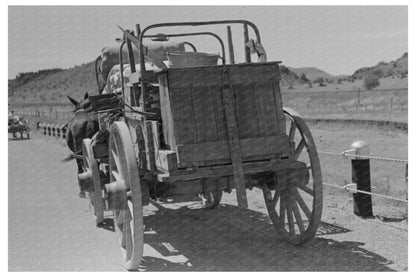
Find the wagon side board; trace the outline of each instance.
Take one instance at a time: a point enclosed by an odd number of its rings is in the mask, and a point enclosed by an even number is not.
[[[233,115],[235,116],[242,159],[243,161],[260,160],[287,156],[288,142],[285,132],[285,123],[279,86],[280,77],[278,63],[259,63],[257,64],[245,64],[191,68],[171,68],[158,74],[159,81],[164,140],[169,150],[176,152],[178,168],[195,167],[231,163],[232,151],[229,142],[230,136],[224,99],[224,86],[230,86],[231,90]],[[228,71],[229,77],[224,78],[224,70]]]

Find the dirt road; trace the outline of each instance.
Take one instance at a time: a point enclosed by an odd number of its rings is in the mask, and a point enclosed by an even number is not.
[[[277,271],[375,271],[407,270],[407,223],[386,224],[377,219],[365,220],[354,216],[351,209],[342,208],[337,203],[351,200],[340,196],[326,196],[323,221],[316,238],[306,245],[295,247],[287,244],[278,238],[263,209],[259,192],[253,190],[249,193],[250,210],[240,210],[236,208],[234,194],[226,194],[220,206],[213,210],[188,209],[184,204],[154,204],[146,208],[145,227],[145,248],[143,270],[154,271],[248,271],[256,270]],[[65,163],[60,162],[67,152],[62,142],[55,139],[35,136],[32,140],[9,141],[9,271],[124,271],[116,236],[110,228],[96,228],[86,199],[78,199],[75,162]]]

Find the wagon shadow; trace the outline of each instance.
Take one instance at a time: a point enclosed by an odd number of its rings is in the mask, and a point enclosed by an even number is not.
[[[310,242],[300,246],[292,246],[277,237],[275,229],[268,219],[267,215],[250,210],[241,210],[234,206],[221,205],[213,210],[201,209],[197,210],[182,207],[175,210],[158,207],[159,211],[145,217],[145,247],[144,260],[141,270],[148,271],[392,271],[387,265],[393,263],[379,255],[362,248],[363,242],[345,241],[341,242],[319,236],[324,235],[350,231],[327,223],[322,224],[315,239]]]

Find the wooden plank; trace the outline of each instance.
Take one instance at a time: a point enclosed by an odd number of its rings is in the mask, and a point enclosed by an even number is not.
[[[204,115],[204,107],[203,98],[204,90],[206,90],[205,86],[204,88],[198,87],[191,87],[191,93],[192,121],[193,119],[195,139],[194,141],[195,143],[199,142],[203,142],[206,141],[205,130],[206,132],[204,121],[205,120]]]
[[[171,68],[167,70],[169,73],[169,88],[182,88],[191,86],[195,87],[212,86],[217,86],[221,83],[223,67],[221,64],[217,66],[186,68]],[[231,83],[234,85],[250,85],[253,83],[260,83],[276,81],[280,79],[277,62],[269,62],[267,63],[258,63],[246,64],[226,65],[230,72]]]
[[[209,142],[192,144],[180,145],[177,146],[177,150],[179,163],[179,167],[186,167],[187,164],[202,161],[209,161],[226,160],[231,163],[231,158],[228,141],[224,140],[223,141]],[[264,156],[271,154],[277,155],[286,153],[288,150],[288,138],[283,134],[274,136],[240,139],[241,150],[243,159],[248,161],[250,157],[255,157],[260,160]]]
[[[159,182],[173,182],[191,180],[195,180],[203,178],[217,178],[231,176],[233,175],[233,169],[232,165],[225,165],[223,166],[215,166],[203,168],[199,168],[196,172],[191,172],[186,169],[180,169],[176,171],[170,172],[165,172],[159,173],[157,177]],[[297,161],[289,160],[278,160],[274,162],[267,161],[243,163],[243,170],[246,175],[258,173],[272,171],[276,172],[280,172],[284,170],[300,170],[304,168],[305,164],[301,162]]]
[[[240,208],[247,208],[248,206],[247,197],[245,189],[244,180],[244,174],[242,162],[242,151],[240,143],[239,135],[239,131],[236,120],[236,114],[234,110],[235,103],[234,102],[234,95],[233,90],[231,85],[230,74],[228,71],[224,71],[223,75],[228,75],[223,77],[223,99],[224,103],[227,127],[228,140],[233,169],[234,182],[236,186],[236,190],[238,206]]]
[[[169,150],[157,150],[155,151],[156,163],[156,168],[159,170],[170,172],[177,170],[178,167],[177,162],[177,157],[176,152]]]
[[[193,143],[196,139],[196,134],[194,120],[194,115],[192,101],[193,96],[192,87],[186,88],[172,88],[169,90],[170,94],[171,114],[171,121],[175,123],[175,141],[179,144],[189,143]]]
[[[252,96],[252,86],[234,86],[235,93],[238,95],[237,100],[237,109],[239,130],[240,138],[245,138],[254,137],[258,136],[258,122],[256,116],[256,111],[255,102]]]
[[[268,136],[277,134],[279,131],[276,114],[273,92],[273,88],[272,83],[266,83],[257,85],[257,91],[263,94],[262,101],[261,106],[262,104],[262,120],[265,125],[265,131],[264,135]]]
[[[163,133],[166,145],[171,149],[176,146],[175,139],[173,134],[174,126],[175,128],[172,117],[170,98],[168,87],[168,79],[166,73],[158,75],[160,88],[161,107],[162,115],[163,129]]]
[[[227,138],[226,129],[225,121],[226,122],[222,99],[222,92],[220,87],[218,86],[211,86],[211,91],[213,95],[213,104],[215,120],[217,141],[224,140],[228,139]]]
[[[152,121],[146,121],[144,122],[145,128],[145,135],[146,149],[147,167],[151,172],[155,171],[156,167],[155,162],[155,151],[153,133],[152,125]]]
[[[280,132],[281,133],[286,133],[286,122],[285,117],[283,113],[283,106],[281,93],[280,88],[279,81],[275,81],[274,83],[273,81],[273,98],[275,103],[276,109],[276,115]]]
[[[159,125],[159,122],[157,121],[151,121],[152,125],[152,129],[154,149],[157,151],[161,148],[160,145]]]
[[[213,95],[217,92],[210,87],[212,86],[208,87],[208,91],[203,96],[204,110],[204,121],[206,129],[206,142],[209,142],[218,141],[217,130],[217,125],[215,111],[215,106],[216,104],[215,99],[215,95]]]

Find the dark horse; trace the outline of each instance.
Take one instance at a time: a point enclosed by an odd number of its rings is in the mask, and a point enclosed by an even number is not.
[[[85,111],[86,106],[88,102],[88,93],[86,93],[83,100],[79,102],[68,96],[67,97],[75,107],[74,114],[67,124],[66,139],[67,145],[71,152],[69,156],[62,161],[69,161],[75,159],[77,164],[78,170],[78,174],[83,173],[82,141],[86,138],[91,138],[99,130],[98,119],[95,115],[90,114]],[[80,197],[85,197],[85,194],[82,190],[80,193]]]

